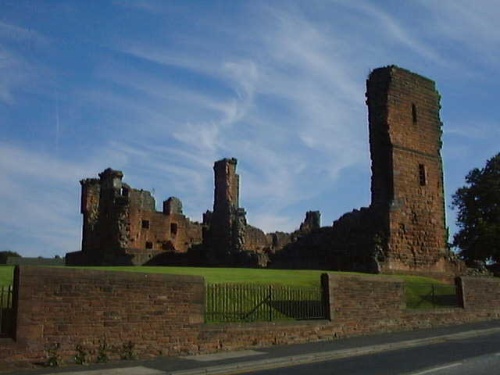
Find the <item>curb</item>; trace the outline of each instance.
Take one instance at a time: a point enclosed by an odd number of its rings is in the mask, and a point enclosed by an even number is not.
[[[383,352],[434,344],[442,343],[448,341],[458,340],[500,333],[500,328],[495,328],[469,331],[453,334],[442,335],[421,339],[403,341],[357,348],[329,351],[298,355],[235,363],[188,370],[182,370],[167,373],[171,375],[215,375],[236,374],[240,373],[301,365],[351,357],[354,357]]]

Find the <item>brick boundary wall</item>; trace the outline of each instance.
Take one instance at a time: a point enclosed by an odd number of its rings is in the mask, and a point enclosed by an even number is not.
[[[463,277],[458,279],[458,284],[459,292],[462,297],[462,306],[467,309],[470,308],[487,310],[492,309],[492,310],[500,308],[500,287],[499,278],[471,277]]]
[[[459,287],[463,308],[442,309],[414,311],[404,309],[404,281],[387,277],[379,277],[323,274],[322,281],[328,302],[329,320],[261,323],[204,324],[204,279],[200,277],[141,273],[113,272],[21,266],[16,269],[14,305],[17,310],[17,321],[14,339],[0,339],[0,365],[23,361],[42,362],[46,360],[46,349],[49,344],[61,343],[59,354],[70,364],[79,344],[95,350],[102,339],[115,351],[109,353],[111,359],[119,359],[122,346],[132,341],[135,353],[140,358],[150,358],[162,355],[194,354],[325,340],[361,335],[444,326],[500,318],[500,279],[466,277],[459,279]]]
[[[17,267],[14,276],[14,308],[16,312],[16,324],[13,342],[0,342],[0,361],[7,359],[3,351],[15,352],[13,359],[44,360],[46,346],[57,343],[61,344],[60,353],[62,357],[70,357],[75,354],[75,348],[79,344],[96,349],[104,340],[110,348],[118,348],[117,353],[110,353],[111,357],[119,357],[119,350],[130,341],[135,345],[134,350],[142,357],[174,354],[184,352],[196,352],[199,326],[204,322],[204,281],[203,277],[134,273],[112,272],[58,268]]]

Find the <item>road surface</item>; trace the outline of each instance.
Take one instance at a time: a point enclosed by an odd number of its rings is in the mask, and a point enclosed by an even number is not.
[[[257,375],[333,375],[422,375],[486,375],[500,374],[500,333],[490,335],[449,341],[444,343],[434,344],[412,348],[384,352],[374,354],[303,365],[256,372],[250,372]]]

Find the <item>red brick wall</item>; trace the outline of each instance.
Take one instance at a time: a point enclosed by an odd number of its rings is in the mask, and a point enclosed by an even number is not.
[[[37,358],[43,357],[44,349],[50,344],[61,343],[61,354],[73,355],[77,344],[83,344],[95,349],[98,345],[99,340],[105,340],[110,347],[120,348],[129,341],[134,343],[137,354],[141,356],[196,352],[198,327],[204,320],[204,281],[202,277],[133,273],[109,272],[54,268],[20,267],[17,272],[17,328],[15,332],[18,351],[28,357]]]
[[[463,296],[463,306],[467,309],[474,309],[493,310],[500,306],[500,278],[470,277],[461,277],[458,284]]]
[[[42,268],[21,266],[16,276],[17,304],[17,324],[15,340],[0,340],[0,363],[24,360],[43,361],[47,344],[61,343],[60,353],[69,361],[76,354],[76,345],[81,344],[95,350],[101,340],[105,339],[109,346],[116,349],[108,355],[118,359],[121,346],[130,341],[134,344],[134,352],[140,357],[200,353],[323,340],[366,334],[426,328],[500,318],[500,279],[462,278],[460,285],[465,302],[465,308],[412,311],[404,309],[404,290],[402,281],[383,277],[324,275],[321,280],[326,288],[331,320],[283,323],[204,324],[204,280],[199,277],[78,270],[63,268]]]
[[[370,321],[388,318],[393,318],[401,314],[401,311],[404,306],[404,283],[393,278],[385,277],[355,276],[336,276],[329,274],[328,281],[331,299],[330,304],[331,318],[336,321],[338,320],[351,322],[369,319]]]

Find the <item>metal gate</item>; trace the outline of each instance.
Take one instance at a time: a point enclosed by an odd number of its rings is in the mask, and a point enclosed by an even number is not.
[[[297,287],[250,284],[208,284],[206,300],[206,322],[245,322],[262,321],[326,319],[326,310],[321,287]]]
[[[460,306],[456,285],[429,283],[412,283],[411,288],[406,287],[406,307],[410,309],[422,309],[445,308],[455,308]]]

